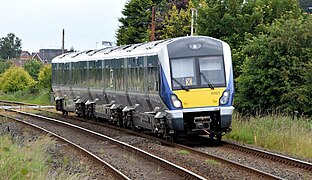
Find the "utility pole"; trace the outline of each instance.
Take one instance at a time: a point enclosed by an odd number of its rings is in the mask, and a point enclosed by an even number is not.
[[[64,47],[65,41],[64,43],[65,32],[63,28],[62,33],[62,54],[64,54]]]
[[[153,5],[152,10],[152,19],[151,30],[151,34],[150,41],[154,41],[155,37],[155,8]]]
[[[195,33],[196,35],[197,29],[197,18],[198,14],[197,13],[197,9],[193,8],[191,10],[192,15],[191,13],[191,19],[192,17],[191,22],[191,36],[193,36],[194,34],[194,11],[195,13],[195,19],[196,17],[195,22],[196,20],[195,24],[196,23],[195,27],[196,25],[195,29]]]

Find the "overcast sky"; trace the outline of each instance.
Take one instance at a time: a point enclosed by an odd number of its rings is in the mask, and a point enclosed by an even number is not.
[[[50,49],[57,49],[61,48],[62,36],[62,29],[65,28],[65,48],[69,49],[72,47],[76,50],[92,49],[100,46],[99,42],[104,40],[116,42],[115,34],[119,24],[118,19],[123,16],[121,12],[127,0],[1,0],[0,3],[1,7],[0,24],[0,37],[6,37],[8,33],[12,32],[13,33],[22,40],[22,49],[30,52],[37,52],[41,49],[47,48]]]

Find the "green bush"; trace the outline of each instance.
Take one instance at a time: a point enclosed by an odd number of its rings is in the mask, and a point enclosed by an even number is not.
[[[4,73],[4,72],[12,66],[12,61],[4,60],[0,58],[0,74]]]
[[[2,91],[6,93],[19,91],[30,87],[30,85],[34,85],[35,82],[34,81],[31,77],[23,68],[19,67],[13,67],[9,69],[2,75],[0,83],[0,87]]]
[[[37,81],[38,80],[38,76],[39,72],[43,65],[42,62],[39,61],[35,59],[34,59],[27,61],[23,66],[23,67],[29,74],[33,79]]]
[[[278,112],[290,114],[296,112],[300,114],[312,115],[312,93],[311,89],[312,51],[312,16],[294,19],[284,18],[276,20],[271,26],[267,26],[267,33],[252,38],[244,48],[243,51],[246,56],[242,69],[242,75],[237,78],[237,87],[238,91],[235,104],[238,110],[244,114],[249,113],[256,113],[265,114],[273,112]]]
[[[38,77],[38,83],[41,88],[47,88],[51,89],[51,85],[52,71],[51,65],[44,65],[40,70]]]

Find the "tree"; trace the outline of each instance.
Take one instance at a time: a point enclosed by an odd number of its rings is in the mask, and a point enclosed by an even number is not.
[[[246,57],[242,68],[243,72],[238,79],[238,92],[236,98],[237,109],[241,112],[247,113],[260,113],[278,111],[290,114],[297,111],[302,114],[312,115],[312,93],[311,89],[312,75],[312,16],[303,16],[299,18],[292,18],[284,16],[282,18],[275,20],[272,24],[265,27],[266,33],[256,36],[249,40],[242,50]]]
[[[180,36],[184,36],[191,33],[189,29],[186,34],[186,30],[190,25],[190,17],[191,15],[188,9],[189,5],[189,0],[177,0],[173,1],[163,0],[129,0],[122,12],[124,16],[118,20],[122,24],[117,31],[116,35],[117,39],[117,45],[133,44],[148,41],[151,34],[152,7],[155,6],[156,15],[155,24],[155,40],[159,40],[161,39]],[[170,14],[174,14],[174,19],[178,21],[176,24],[174,24]],[[171,30],[167,31],[166,32],[166,28]],[[175,10],[173,10],[173,6],[175,6]],[[181,32],[180,28],[184,29]]]
[[[241,70],[242,65],[245,58],[242,52],[243,47],[249,38],[265,32],[265,28],[277,19],[283,16],[288,18],[296,18],[300,17],[302,13],[297,0],[259,0],[255,1],[233,0],[201,0],[198,7],[198,34],[214,37],[225,41],[230,44],[233,54],[234,72],[234,76],[237,77],[242,73]],[[291,15],[289,16],[284,16],[285,15]]]
[[[49,65],[45,65],[41,68],[39,73],[38,80],[39,87],[43,88],[47,88],[51,89],[51,85],[52,73],[52,69],[50,63]]]
[[[13,34],[14,33],[9,33],[7,36],[0,39],[0,57],[4,59],[8,59],[12,58],[12,59],[20,56],[21,50],[21,39],[20,39]]]
[[[0,87],[1,90],[6,93],[11,92],[15,92],[21,90],[23,90],[33,85],[35,81],[34,81],[28,73],[23,68],[19,67],[12,67],[5,72],[1,78]]]
[[[191,25],[191,8],[193,7],[190,7],[186,9],[185,10],[181,8],[180,11],[174,4],[171,9],[167,13],[163,22],[163,29],[161,30],[161,34],[160,38],[162,39],[166,39],[171,38],[185,36],[190,34],[191,33],[190,29]]]
[[[38,79],[38,75],[40,70],[43,65],[41,62],[35,59],[34,59],[27,61],[24,65],[23,63],[23,68],[27,71],[32,78],[37,81]]]
[[[148,41],[149,39],[148,35],[148,31],[149,25],[151,21],[151,11],[153,4],[152,0],[130,0],[125,6],[124,11],[123,9],[122,13],[124,17],[120,18],[119,19],[119,23],[120,21],[121,25],[117,31],[116,38],[117,36],[117,45],[133,44]]]
[[[2,74],[8,69],[12,66],[12,62],[11,61],[7,61],[3,59],[0,58],[0,74]]]

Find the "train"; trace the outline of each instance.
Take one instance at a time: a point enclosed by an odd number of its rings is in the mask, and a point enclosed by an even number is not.
[[[104,119],[120,127],[151,132],[163,137],[178,137],[206,135],[213,139],[221,140],[222,136],[231,130],[234,95],[234,85],[231,52],[230,46],[225,42],[208,36],[187,36],[163,40],[111,47],[107,47],[100,49],[66,53],[55,57],[52,61],[52,86],[56,109],[66,115],[70,112],[82,117],[93,119]]]

